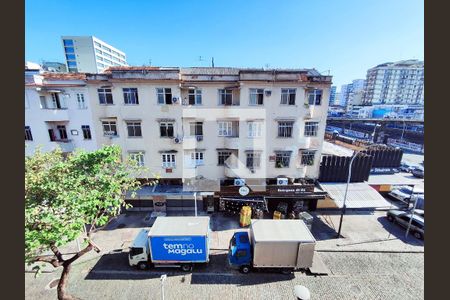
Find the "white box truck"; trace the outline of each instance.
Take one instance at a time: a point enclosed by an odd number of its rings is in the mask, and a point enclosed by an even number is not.
[[[302,220],[284,220],[263,219],[259,220],[252,220],[248,233],[241,231],[234,234],[230,242],[228,257],[229,264],[233,267],[239,268],[242,273],[248,273],[253,269],[274,269],[279,270],[284,273],[289,273],[298,269],[306,269],[312,266],[316,241],[306,225]]]
[[[199,263],[207,263],[209,260],[209,249],[210,217],[158,217],[150,230],[146,229],[142,229],[136,237],[130,248],[129,257],[129,262],[130,266],[136,266],[140,269],[146,269],[151,266],[158,267],[180,267],[184,271],[191,271],[193,265]]]

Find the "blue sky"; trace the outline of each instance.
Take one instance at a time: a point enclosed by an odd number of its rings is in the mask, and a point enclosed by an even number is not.
[[[26,0],[25,23],[26,60],[37,62],[44,60],[63,62],[64,58],[60,39],[61,35],[94,35],[126,53],[129,65],[144,65],[165,66],[206,66],[210,64],[210,58],[214,56],[215,66],[258,67],[314,68],[326,74],[328,69],[339,91],[341,85],[358,78],[365,78],[367,69],[383,62],[414,58],[423,60],[424,56],[424,0],[326,0],[268,1],[264,0],[190,1],[171,1],[131,0],[127,1],[83,0]]]

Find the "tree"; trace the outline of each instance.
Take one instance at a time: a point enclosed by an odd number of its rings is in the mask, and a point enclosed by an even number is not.
[[[78,150],[66,156],[60,149],[45,153],[38,149],[33,156],[26,157],[25,162],[25,261],[30,264],[36,262],[44,262],[63,269],[57,288],[58,299],[75,299],[65,291],[71,264],[83,255],[93,250],[101,252],[92,240],[92,234],[95,229],[107,224],[111,217],[118,215],[121,209],[125,205],[124,198],[126,192],[132,192],[133,197],[135,191],[142,184],[135,178],[145,170],[133,160],[121,160],[121,148],[117,146],[105,146],[97,151],[89,152]],[[74,240],[84,232],[88,227],[85,242],[85,248],[68,258],[60,251],[60,247]],[[53,254],[45,255],[46,251]]]

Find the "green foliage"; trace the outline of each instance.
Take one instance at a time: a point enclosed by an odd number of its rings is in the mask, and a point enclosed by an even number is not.
[[[80,150],[65,156],[60,149],[51,152],[43,153],[37,149],[35,155],[25,158],[25,258],[27,262],[43,251],[48,250],[52,244],[57,247],[62,246],[75,239],[83,232],[86,223],[96,227],[105,225],[111,217],[120,213],[121,207],[125,205],[124,198],[126,192],[133,192],[142,184],[134,178],[145,171],[132,160],[121,160],[121,148],[117,146],[105,146],[95,152],[88,152]]]

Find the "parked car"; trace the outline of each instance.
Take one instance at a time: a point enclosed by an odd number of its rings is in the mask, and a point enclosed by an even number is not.
[[[409,202],[410,199],[413,192],[414,192],[414,196],[417,197],[423,196],[424,192],[422,189],[415,188],[414,191],[412,187],[408,186],[400,186],[402,187],[392,190],[388,195],[390,196],[397,200],[404,202]]]
[[[406,163],[401,163],[400,167],[397,169],[401,172],[410,172],[412,168],[413,167]]]
[[[387,219],[391,222],[398,224],[404,228],[408,228],[410,220],[411,224],[410,231],[416,238],[420,239],[424,239],[424,233],[425,227],[424,222],[424,218],[416,214],[413,214],[408,211],[394,210],[389,210],[387,213]]]
[[[424,178],[424,169],[420,167],[415,167],[411,172],[413,176],[420,178]]]

